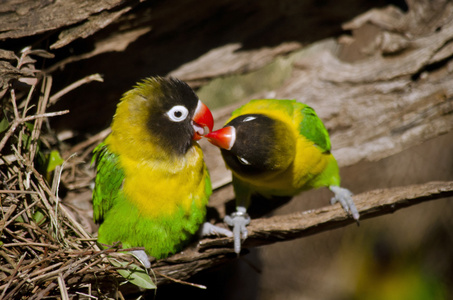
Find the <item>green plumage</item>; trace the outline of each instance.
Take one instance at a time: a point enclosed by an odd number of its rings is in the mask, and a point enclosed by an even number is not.
[[[299,130],[300,134],[307,138],[309,140],[313,142],[317,146],[324,152],[330,152],[331,146],[329,135],[327,131],[322,122],[312,108],[302,103],[298,103],[294,101],[293,104],[301,107],[301,111],[304,117],[300,123]]]
[[[109,151],[107,146],[105,143],[101,143],[94,149],[93,154],[92,164],[95,163],[97,174],[95,188],[93,192],[93,218],[96,223],[100,223],[103,222],[105,213],[111,208],[115,201],[119,196],[122,183],[124,179],[124,173],[119,165],[118,159],[117,155]]]

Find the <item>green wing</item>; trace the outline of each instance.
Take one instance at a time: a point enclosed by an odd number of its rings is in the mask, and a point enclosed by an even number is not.
[[[309,140],[313,142],[322,149],[323,152],[330,152],[331,146],[329,135],[327,130],[322,122],[314,110],[310,107],[306,105],[302,104],[304,106],[301,111],[303,116],[299,129],[301,134]]]
[[[94,155],[92,160],[95,164],[97,173],[95,181],[95,187],[93,191],[93,218],[96,223],[102,223],[105,214],[112,206],[120,191],[124,177],[124,171],[120,168],[119,163],[118,155],[110,151],[108,147],[105,143],[102,143],[93,150]]]

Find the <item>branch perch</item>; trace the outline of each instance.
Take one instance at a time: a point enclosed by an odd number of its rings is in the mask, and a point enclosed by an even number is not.
[[[318,209],[281,216],[277,216],[252,220],[248,228],[250,237],[243,243],[243,248],[255,247],[270,244],[281,241],[286,241],[319,233],[351,224],[355,222],[352,218],[348,217],[339,204],[338,205],[328,206]],[[361,220],[367,219],[394,212],[400,209],[424,202],[453,196],[453,181],[446,182],[431,182],[423,184],[370,191],[354,196],[354,201],[360,213]],[[198,244],[198,250],[194,247],[186,250],[167,259],[156,262],[153,268],[157,275],[158,284],[169,283],[168,278],[158,275],[161,274],[179,280],[184,280],[201,271],[236,258],[233,248],[233,238],[216,238],[214,239],[203,239]]]

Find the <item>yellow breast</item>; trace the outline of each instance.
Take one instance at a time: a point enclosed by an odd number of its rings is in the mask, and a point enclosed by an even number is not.
[[[142,214],[148,217],[156,217],[170,215],[181,209],[189,212],[193,204],[199,207],[205,204],[207,196],[205,192],[206,186],[205,176],[208,176],[201,149],[196,142],[184,156],[172,157],[158,147],[144,141],[141,145],[125,143],[122,138],[118,140],[118,135],[112,134],[105,140],[111,150],[119,155],[119,162],[124,171],[125,177],[122,188],[127,199],[137,207]],[[147,155],[136,155],[140,153]]]

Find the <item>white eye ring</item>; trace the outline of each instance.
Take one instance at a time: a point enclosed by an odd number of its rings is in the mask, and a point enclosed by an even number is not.
[[[169,117],[169,119],[174,122],[179,122],[184,121],[187,117],[189,113],[188,109],[185,107],[181,105],[177,105],[173,107],[165,114]]]

